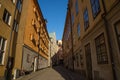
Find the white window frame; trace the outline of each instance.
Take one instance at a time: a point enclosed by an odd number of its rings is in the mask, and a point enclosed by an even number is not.
[[[7,40],[4,39],[5,41],[4,50],[1,63],[0,64],[0,65],[4,65],[5,57],[5,52],[7,44]],[[1,37],[2,41],[1,39],[0,45],[2,45],[3,40],[3,37]],[[3,47],[0,47],[0,51],[1,49]]]
[[[15,3],[15,0],[12,0],[13,3]]]
[[[11,15],[9,18],[8,25],[10,25],[11,21]]]
[[[15,19],[14,21],[13,30],[17,32],[18,32],[18,23]]]
[[[5,16],[5,19],[3,19],[4,22],[10,26],[11,23],[11,19],[12,17],[11,17],[11,14],[6,9],[4,10],[3,18]],[[5,13],[6,10],[6,13]],[[5,15],[5,14],[7,14]],[[8,19],[9,19],[9,20]],[[7,21],[8,20],[8,21]]]

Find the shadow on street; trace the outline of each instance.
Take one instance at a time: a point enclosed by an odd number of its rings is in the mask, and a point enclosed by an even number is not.
[[[80,75],[73,72],[69,70],[68,70],[62,66],[53,66],[54,71],[55,70],[66,80],[83,80],[81,79],[80,79]]]

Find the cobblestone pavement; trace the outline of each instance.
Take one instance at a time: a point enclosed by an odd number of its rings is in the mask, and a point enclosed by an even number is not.
[[[79,76],[80,75],[68,70],[61,66],[57,66],[52,68],[48,68],[35,72],[34,72],[28,75],[21,77],[18,79],[16,80],[83,80],[79,78],[82,78]]]

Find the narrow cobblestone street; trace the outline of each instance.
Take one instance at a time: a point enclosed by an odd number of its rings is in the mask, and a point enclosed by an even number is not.
[[[28,75],[24,76],[21,77],[16,80],[83,80],[79,78],[81,77],[77,74],[68,70],[61,66],[57,66],[52,68],[48,68],[35,72],[34,72]]]

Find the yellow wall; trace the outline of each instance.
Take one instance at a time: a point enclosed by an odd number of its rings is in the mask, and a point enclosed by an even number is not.
[[[7,43],[5,53],[4,62],[1,66],[0,64],[0,77],[4,76],[6,64],[7,64],[8,56],[8,49],[9,51],[8,47],[9,49],[10,37],[11,30],[13,23],[14,18],[13,20],[14,16],[15,4],[17,3],[13,4],[12,1],[8,0],[10,1],[6,0],[0,0],[1,5],[0,10],[0,36],[6,39],[7,41]],[[8,9],[7,10],[11,15],[11,21],[10,25],[7,25],[3,20],[4,9]],[[11,47],[10,50],[11,52]],[[10,52],[9,54],[11,54]]]

